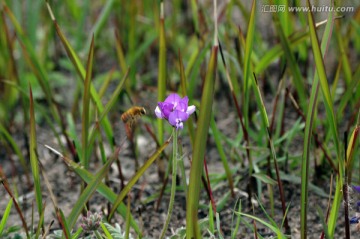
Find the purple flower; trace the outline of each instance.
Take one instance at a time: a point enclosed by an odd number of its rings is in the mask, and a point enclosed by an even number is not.
[[[178,94],[174,93],[172,93],[166,98],[164,102],[158,102],[158,105],[155,110],[155,113],[158,118],[163,118],[167,120],[172,126],[176,127],[176,129],[181,129],[183,128],[183,124],[195,110],[196,109],[194,105],[188,106],[188,102],[189,100],[187,96],[183,98],[181,98]]]
[[[359,193],[360,193],[360,186],[352,186],[353,189]]]

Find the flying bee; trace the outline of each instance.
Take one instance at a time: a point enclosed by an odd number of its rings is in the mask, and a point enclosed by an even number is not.
[[[146,111],[144,107],[137,106],[133,106],[135,107],[132,107],[123,113],[121,116],[122,121],[131,128],[136,121],[137,120],[142,116],[146,114]]]

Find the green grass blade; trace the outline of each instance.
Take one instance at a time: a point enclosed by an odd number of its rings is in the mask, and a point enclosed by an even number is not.
[[[117,101],[118,99],[118,97],[128,77],[129,71],[129,69],[128,68],[123,77],[112,94],[108,102],[105,106],[98,119],[98,122],[101,123],[105,118]],[[89,137],[89,145],[93,145],[92,144],[94,141],[96,133],[96,125],[92,130]]]
[[[183,97],[186,96],[187,96],[187,91],[186,76],[182,59],[180,49],[179,51],[179,57],[180,75],[180,80],[181,90]],[[187,122],[188,130],[190,138],[191,144],[193,147],[194,143],[195,132],[194,130],[193,121],[191,117],[187,120]]]
[[[337,123],[334,112],[333,105],[330,92],[325,69],[323,58],[319,44],[316,32],[314,20],[311,12],[308,12],[308,16],[309,26],[310,31],[311,43],[316,65],[316,71],[317,71],[324,100],[326,110],[331,131],[332,131],[338,159],[341,157],[340,150],[340,146],[338,134],[337,129]],[[308,3],[310,7],[310,3],[308,2]]]
[[[213,209],[211,202],[209,202],[209,212],[208,216],[209,220],[209,226],[208,231],[209,229],[210,233],[214,235],[215,231],[215,227],[214,218],[213,210],[212,207]]]
[[[36,230],[35,238],[39,238],[40,233],[43,228],[43,227],[42,223],[39,223],[44,221],[44,220],[46,205],[44,204],[39,218],[39,222]]]
[[[24,171],[28,178],[28,172],[29,174],[27,163],[19,147],[12,136],[9,133],[3,126],[4,125],[0,124],[0,132],[4,137],[7,141],[14,151],[14,152],[19,158],[19,160],[21,164],[24,169]]]
[[[251,11],[246,39],[245,47],[244,64],[244,88],[243,86],[244,93],[243,91],[244,97],[244,112],[243,112],[245,128],[249,129],[249,119],[248,121],[250,98],[250,90],[252,82],[250,76],[251,78],[251,56],[253,48],[254,34],[255,30],[256,8],[256,0],[253,0],[252,5]],[[252,165],[250,165],[250,171],[252,171]]]
[[[107,19],[109,18],[111,10],[113,9],[113,7],[115,0],[107,0],[101,12],[99,17],[90,32],[94,33],[93,34],[93,36],[88,38],[86,45],[90,45],[93,40],[92,38],[97,38],[97,37],[104,26],[106,22]]]
[[[131,212],[130,208],[131,202],[130,204],[131,200],[131,198],[128,194],[127,209],[127,213],[125,225],[125,239],[129,239],[130,229],[130,218]]]
[[[252,176],[267,184],[271,184],[269,185],[274,186],[278,183],[273,179],[268,176],[268,175],[261,173],[256,173],[252,174]]]
[[[66,239],[70,239],[71,237],[71,235],[68,224],[67,223],[66,219],[63,212],[60,208],[56,208],[56,213],[61,226],[62,232],[63,230],[63,237],[64,235]]]
[[[223,164],[223,165],[228,181],[232,196],[234,196],[234,186],[233,182],[232,175],[228,162],[227,157],[224,151],[223,147],[221,143],[220,134],[215,122],[214,117],[213,115],[211,119],[210,125],[213,135],[216,146],[218,150],[219,155]]]
[[[320,217],[323,228],[323,231],[326,239],[331,238],[328,232],[328,229],[325,218],[323,214],[322,209],[318,206],[316,206],[317,211],[319,216]]]
[[[3,2],[4,6],[3,5],[4,10],[8,15],[13,25],[25,54],[28,59],[29,66],[34,70],[34,74],[36,74],[37,78],[39,81],[40,86],[41,86],[47,98],[47,100],[51,99],[51,92],[50,88],[44,68],[43,64],[41,63],[36,55],[36,52],[32,44],[19,23],[13,13],[7,6],[5,2]]]
[[[112,68],[107,74],[103,82],[99,91],[99,97],[102,98],[108,89],[109,87],[110,82],[112,81],[114,77],[113,77],[115,70],[115,68]]]
[[[273,226],[272,224],[268,223],[261,219],[252,215],[239,212],[234,212],[235,214],[250,218],[257,221],[265,226],[271,230],[275,233],[276,233],[278,239],[283,239],[287,238],[281,231],[278,227]]]
[[[283,187],[278,166],[276,152],[273,142],[269,126],[269,122],[264,103],[257,80],[256,79],[254,75],[254,80],[255,82],[253,83],[255,94],[256,99],[258,106],[260,109],[260,113],[263,125],[263,128],[266,129],[266,133],[268,141],[270,147],[271,157],[273,161],[276,173],[276,177],[280,195],[280,200],[281,202],[283,215],[285,224],[284,223],[285,229],[286,231],[290,231],[288,220],[286,216],[286,212],[285,199]]]
[[[343,201],[342,199],[343,193],[343,178],[341,178],[338,174],[336,177],[336,188],[330,214],[328,220],[328,231],[330,235],[330,238],[334,238],[334,233],[335,229],[338,219],[338,215],[340,207]]]
[[[358,149],[360,148],[356,147],[358,140],[356,140],[360,137],[358,137],[360,129],[360,111],[359,109],[358,116],[358,120],[356,125],[351,135],[346,153],[347,160],[346,165],[347,170],[348,174],[347,177],[347,182],[352,182],[352,177],[353,167],[355,159],[354,157],[356,150],[360,150]]]
[[[241,201],[242,200],[238,199],[235,204],[234,207],[233,212],[238,212],[236,218],[235,228],[234,226],[233,229],[231,233],[231,239],[235,239],[236,237],[237,232],[238,232],[241,220]],[[237,203],[239,205],[238,207],[238,211],[236,211],[236,207]],[[233,217],[234,215],[236,213],[233,213]],[[232,224],[233,226],[233,223]]]
[[[297,92],[299,96],[299,103],[302,109],[306,109],[307,103],[307,98],[305,88],[304,81],[297,63],[293,52],[292,52],[290,43],[288,39],[285,35],[284,30],[277,15],[278,14],[274,14],[274,20],[275,24],[282,46],[284,52],[286,57],[287,63],[288,63],[290,68],[293,75],[293,82],[295,86]]]
[[[170,139],[169,139],[152,155],[136,173],[131,179],[126,186],[125,186],[117,197],[110,212],[108,217],[109,219],[110,220],[115,212],[116,209],[138,180],[159,156],[162,152],[168,145],[170,141]]]
[[[164,9],[163,2],[161,2],[160,5],[160,13],[159,46],[159,51],[158,72],[158,98],[157,98],[159,102],[164,100],[165,99],[166,89],[166,45],[164,19]],[[164,140],[164,122],[161,118],[157,119],[158,131],[158,140],[160,144],[162,144]]]
[[[5,210],[2,214],[2,218],[0,222],[0,236],[1,236],[5,228],[6,224],[8,220],[9,214],[10,216],[10,211],[12,207],[13,202],[11,198],[8,203]]]
[[[207,56],[207,54],[211,48],[211,42],[209,41],[201,50],[198,54],[193,53],[194,55],[194,61],[189,61],[188,65],[187,66],[185,74],[189,80],[188,79],[189,83],[187,94],[189,98],[189,99],[193,99],[194,93],[198,86],[198,82],[199,72],[201,72],[201,65],[204,61]]]
[[[84,85],[83,103],[82,122],[82,151],[83,151],[81,160],[82,164],[85,168],[88,168],[89,164],[88,143],[89,121],[90,99],[90,92],[91,78],[93,65],[94,49],[94,38],[93,36],[91,43],[89,52],[87,65],[86,74]]]
[[[106,238],[110,239],[114,239],[113,238],[111,234],[103,222],[100,222],[100,225],[106,237]]]
[[[52,21],[53,21],[56,31],[68,55],[71,61],[79,75],[84,81],[86,72],[82,64],[80,59],[77,55],[76,53],[71,46],[69,42],[65,36],[62,32],[57,22],[49,3],[48,0],[46,0],[46,4]]]
[[[128,63],[129,66],[132,67],[130,66],[136,67],[136,63],[141,59],[140,57],[144,54],[145,54],[148,49],[154,42],[157,39],[158,35],[155,29],[153,29],[149,31],[147,36],[145,40],[137,47],[136,48],[133,54],[129,55],[127,55],[126,59]]]
[[[200,34],[199,28],[198,11],[198,4],[196,0],[191,0],[191,3],[192,17],[195,30],[196,33]]]
[[[107,162],[99,171],[88,184],[87,186],[81,194],[79,198],[76,202],[72,209],[72,210],[67,219],[67,223],[71,229],[72,229],[76,222],[76,221],[82,210],[91,196],[97,189],[102,180],[106,175],[112,164],[118,157],[118,156],[120,149],[119,147],[110,158]]]
[[[341,97],[338,108],[337,109],[337,115],[339,122],[341,119],[344,115],[344,111],[346,107],[352,100],[355,102],[357,101],[355,92],[359,89],[360,83],[360,65],[358,65],[358,68],[354,74],[353,79],[346,88],[346,90],[344,94]]]
[[[208,66],[200,105],[201,107],[197,127],[192,158],[192,164],[190,172],[190,177],[188,193],[188,198],[186,222],[186,233],[188,239],[196,236],[197,232],[196,230],[198,205],[199,200],[201,177],[203,171],[206,142],[208,135],[210,123],[214,93],[214,85],[216,76],[218,47],[216,34],[215,32],[214,45],[211,52],[210,60]]]
[[[284,48],[282,47],[282,43],[278,43],[280,44],[277,44],[269,50],[264,54],[256,65],[254,69],[254,73],[258,74],[262,73],[273,61],[284,54]],[[309,35],[309,31],[306,29],[302,29],[291,35],[290,35],[288,39],[290,47],[293,48],[304,42],[304,41],[308,39]],[[317,24],[316,25],[317,28],[325,24],[328,21],[324,21]]]
[[[335,34],[338,44],[339,49],[339,53],[341,57],[342,67],[344,75],[344,77],[347,87],[352,81],[352,74],[351,67],[347,54],[348,51],[345,49],[344,42],[345,41],[343,36],[341,36],[341,33],[339,28],[339,24],[337,24],[337,26],[335,28]]]
[[[303,155],[303,161],[301,171],[301,210],[300,214],[301,228],[301,238],[307,238],[307,214],[308,192],[309,168],[310,149],[312,129],[314,123],[319,87],[319,81],[323,91],[327,113],[329,114],[328,110],[332,111],[332,103],[329,89],[327,83],[323,60],[324,55],[322,55],[321,50],[325,54],[331,35],[333,22],[333,16],[330,11],[326,28],[324,33],[320,50],[319,44],[317,38],[314,22],[311,13],[308,13],[309,28],[313,51],[316,64],[316,73],[314,75],[314,80],[310,97],[309,105],[306,119]],[[335,120],[330,118],[335,115],[331,112],[329,123],[333,125]],[[338,141],[336,131],[334,137],[336,137],[335,141]],[[339,202],[338,197],[335,201]],[[341,190],[337,188],[336,191]],[[338,147],[337,152],[339,154]],[[308,6],[310,5],[308,1]],[[337,186],[338,188],[338,181]]]
[[[256,74],[260,74],[261,73],[276,59],[284,54],[284,51],[282,46],[281,43],[279,43],[265,53],[260,60],[256,66],[255,65],[254,71]],[[305,34],[298,38],[300,39],[293,40],[290,38],[289,37],[289,42],[290,46],[294,47],[295,46],[301,42],[307,39],[307,34]]]
[[[17,34],[17,38],[19,39],[20,45],[23,51],[25,60],[34,73],[38,82],[41,87],[47,101],[49,103],[52,114],[56,122],[60,122],[59,114],[55,106],[54,102],[53,95],[51,88],[49,84],[49,80],[44,67],[45,64],[39,60],[39,58],[36,54],[35,50],[29,39],[24,32],[21,26],[11,11],[4,2],[4,7],[3,5],[4,10],[8,15],[12,23]]]
[[[125,72],[127,68],[126,62],[122,46],[121,41],[120,33],[119,32],[117,28],[115,31],[115,40],[116,38],[115,44],[117,56],[119,65],[122,72]]]
[[[30,156],[30,161],[32,172],[34,182],[35,192],[37,207],[39,215],[40,217],[42,210],[42,194],[40,180],[40,175],[38,163],[37,152],[36,130],[35,125],[34,103],[33,95],[32,94],[31,86],[29,84],[30,106],[30,150],[29,148]],[[44,222],[40,221],[39,223],[41,224]]]

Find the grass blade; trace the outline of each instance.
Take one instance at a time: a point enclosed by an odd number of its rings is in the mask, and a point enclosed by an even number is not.
[[[0,236],[1,236],[5,228],[8,218],[9,217],[11,208],[13,203],[12,199],[10,199],[7,205],[5,210],[2,214],[2,218],[0,222]]]
[[[115,211],[125,197],[138,180],[149,167],[159,156],[165,148],[166,148],[170,141],[170,139],[169,139],[152,155],[136,173],[131,179],[128,183],[123,189],[117,197],[109,214],[108,218],[109,222],[110,220],[115,212]]]
[[[88,153],[89,151],[88,146],[88,142],[89,120],[90,98],[90,91],[91,79],[93,63],[94,49],[94,38],[93,36],[91,43],[89,52],[87,65],[86,74],[84,85],[83,103],[82,122],[82,151],[83,151],[81,160],[82,164],[85,168],[88,168],[89,164],[89,160]]]
[[[266,52],[256,65],[254,69],[254,73],[258,74],[262,73],[273,61],[284,54],[284,50],[282,46],[282,43],[279,43],[272,48]],[[302,30],[297,31],[299,32],[290,35],[288,39],[290,47],[293,48],[307,40],[309,36],[309,32],[306,28]],[[327,20],[316,24],[317,28],[323,25],[327,22]]]
[[[201,106],[195,138],[193,154],[192,155],[192,164],[190,172],[189,186],[187,200],[188,198],[186,213],[186,237],[191,238],[195,237],[199,234],[197,222],[197,214],[199,201],[201,177],[203,171],[205,151],[209,129],[214,95],[214,85],[216,77],[218,47],[217,36],[217,21],[216,0],[214,2],[214,19],[215,25],[214,44],[212,48],[210,59],[206,74],[200,106]]]
[[[29,85],[30,105],[30,150],[29,148],[30,156],[30,161],[33,177],[34,182],[35,192],[37,207],[39,215],[40,217],[42,210],[42,194],[40,180],[39,168],[38,164],[37,149],[36,133],[35,122],[34,105],[34,101],[32,93],[31,85]],[[39,223],[41,224],[44,222],[40,221]]]
[[[111,10],[113,9],[113,7],[115,0],[107,0],[105,4],[95,24],[91,30],[90,32],[94,33],[93,34],[93,36],[87,40],[86,46],[91,44],[91,43],[93,40],[93,38],[96,38],[105,24],[107,19],[109,18]]]
[[[124,54],[121,42],[121,40],[120,34],[117,28],[115,31],[115,37],[116,41],[115,42],[116,50],[118,61],[120,68],[123,72],[125,72],[127,68]]]
[[[299,96],[300,105],[303,110],[307,108],[307,98],[304,83],[304,81],[294,55],[291,49],[291,46],[288,39],[285,35],[284,30],[277,15],[278,14],[274,14],[274,20],[277,31],[279,35],[283,50],[285,54],[287,62],[288,63],[290,68],[293,75],[293,81],[297,92]]]
[[[305,130],[303,160],[301,172],[302,183],[301,198],[301,238],[307,238],[307,216],[308,186],[309,174],[308,176],[311,136],[312,128],[314,120],[319,88],[319,81],[324,97],[326,110],[328,117],[330,126],[334,137],[339,164],[340,151],[337,134],[335,117],[333,111],[332,102],[325,71],[323,59],[331,34],[333,22],[333,17],[332,12],[329,13],[327,26],[323,38],[320,50],[313,18],[312,13],[308,12],[309,29],[313,52],[316,64],[316,73],[314,75],[314,82],[312,88],[306,121]],[[340,199],[340,192],[342,188],[342,182],[337,181],[336,186],[335,198],[334,200],[332,214],[329,219],[329,223],[336,221]],[[328,228],[332,231],[334,228],[334,224]],[[342,170],[340,166],[339,171],[342,176]],[[310,6],[309,0],[307,3]],[[323,54],[320,53],[322,49]],[[337,178],[338,181],[339,176]]]
[[[12,148],[14,152],[19,158],[19,160],[24,169],[24,170],[28,183],[30,183],[29,173],[27,163],[19,147],[16,143],[14,139],[9,133],[3,126],[4,125],[0,124],[0,131],[7,141]]]
[[[60,208],[56,208],[56,213],[61,226],[61,228],[66,239],[70,239],[71,237],[71,235],[68,224],[67,223],[66,219],[63,212]]]
[[[360,129],[360,111],[359,109],[358,116],[358,120],[356,125],[355,128],[354,128],[349,141],[348,147],[346,151],[346,159],[347,157],[346,168],[348,173],[347,177],[347,182],[352,182],[352,176],[354,161],[354,155],[357,148],[358,150],[358,147],[356,147],[358,137]]]
[[[282,233],[280,229],[276,227],[269,223],[268,223],[261,219],[252,215],[239,212],[234,212],[235,214],[246,217],[250,218],[256,221],[257,221],[265,226],[271,230],[275,233],[277,234],[277,238],[282,238],[282,239],[286,238],[284,234]]]
[[[101,113],[97,121],[100,123],[102,122],[104,118],[105,118],[117,101],[118,99],[118,97],[128,77],[129,71],[129,69],[128,68],[123,77],[112,94],[109,100],[105,106],[103,111]],[[96,131],[96,126],[97,128],[96,124],[92,129],[92,130],[89,137],[89,145],[92,145],[95,139]]]
[[[221,142],[219,130],[216,125],[214,118],[214,116],[212,116],[211,120],[210,125],[213,135],[216,146],[218,150],[219,155],[223,164],[223,165],[228,181],[232,196],[234,197],[235,195],[234,191],[234,187],[231,170],[230,169],[227,158],[222,145]]]
[[[183,97],[187,95],[187,91],[186,76],[182,59],[180,50],[178,51],[179,55],[179,59],[180,73],[180,80],[181,90]],[[195,134],[192,117],[191,117],[187,120],[187,123],[190,139],[192,147],[194,144],[194,140]]]
[[[247,34],[245,46],[244,65],[244,88],[243,86],[244,93],[243,91],[244,97],[244,107],[243,105],[244,111],[243,115],[244,117],[244,124],[246,129],[250,128],[249,127],[249,119],[248,121],[250,98],[250,89],[252,81],[251,80],[251,67],[250,69],[251,61],[251,55],[253,48],[253,43],[255,27],[255,22],[256,4],[256,0],[253,0],[252,5]],[[252,163],[248,163],[250,164],[250,169],[249,169],[252,173]]]
[[[159,52],[158,73],[158,100],[159,102],[164,100],[165,99],[166,89],[166,44],[165,33],[164,12],[164,4],[162,0],[160,3],[160,13],[159,46]],[[161,118],[157,119],[158,131],[158,140],[160,144],[162,144],[164,140],[164,122]]]
[[[253,82],[256,99],[258,106],[260,109],[261,118],[263,122],[263,127],[266,129],[266,133],[269,145],[270,146],[271,156],[273,160],[276,173],[278,187],[279,187],[280,198],[284,220],[284,225],[286,233],[290,232],[290,229],[286,215],[286,206],[284,192],[277,161],[276,151],[273,142],[269,126],[269,122],[265,107],[260,90],[258,83],[254,75],[255,84]]]

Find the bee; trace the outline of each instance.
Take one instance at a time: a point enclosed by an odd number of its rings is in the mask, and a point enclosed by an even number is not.
[[[132,107],[123,113],[121,116],[122,121],[131,128],[136,121],[137,120],[142,116],[146,114],[146,111],[144,107],[137,106],[133,106],[135,107]]]

